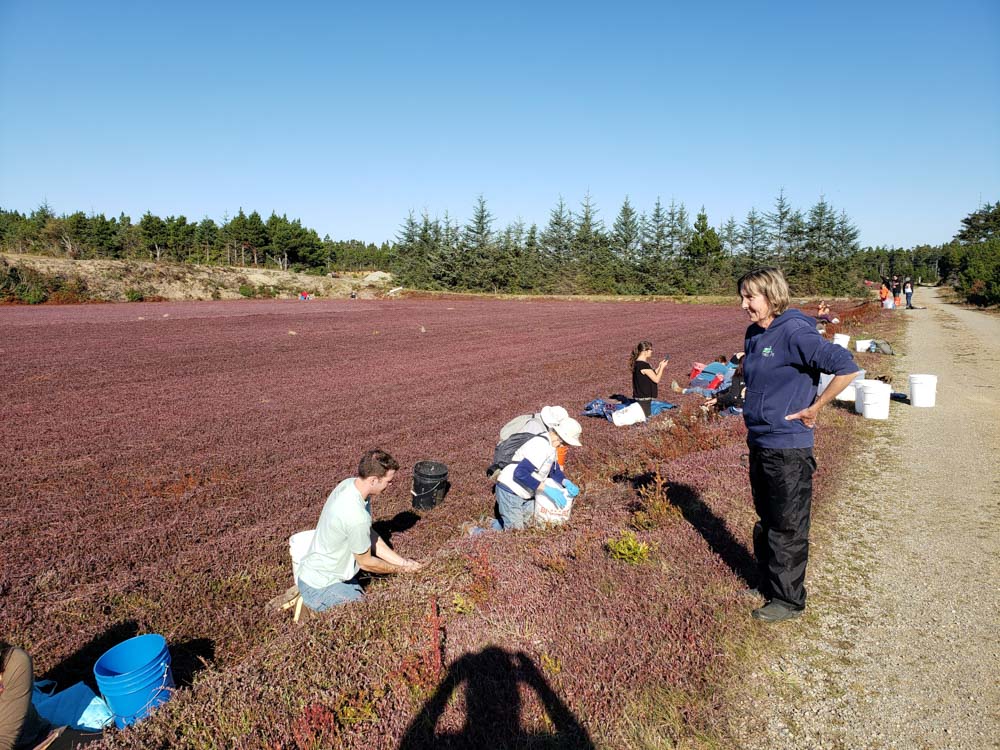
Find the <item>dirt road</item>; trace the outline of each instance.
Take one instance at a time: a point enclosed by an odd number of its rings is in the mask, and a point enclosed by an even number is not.
[[[889,422],[866,422],[867,443],[849,484],[814,524],[809,611],[802,620],[782,624],[778,642],[768,646],[765,661],[748,682],[751,694],[733,729],[734,745],[763,750],[782,748],[891,748],[900,750],[1000,748],[1000,376],[1000,318],[942,302],[934,291],[920,289],[916,301],[928,309],[897,312],[910,317],[903,355],[896,358],[895,390],[909,393],[908,373],[938,374],[937,406],[927,410],[893,402]]]

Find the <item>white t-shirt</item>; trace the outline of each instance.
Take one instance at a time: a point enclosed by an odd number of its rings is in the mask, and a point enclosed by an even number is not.
[[[344,480],[330,493],[321,513],[315,535],[308,551],[299,564],[298,578],[310,587],[320,589],[352,578],[360,571],[354,556],[368,551],[371,545],[370,534],[372,520],[369,505],[356,488],[353,477]]]
[[[556,459],[556,449],[550,444],[547,434],[534,437],[525,442],[515,453],[510,464],[503,469],[497,479],[498,483],[502,484],[523,499],[528,500],[534,496],[532,492],[514,480],[515,469],[521,461],[526,459],[535,467],[532,474],[543,485],[548,476],[552,466]]]

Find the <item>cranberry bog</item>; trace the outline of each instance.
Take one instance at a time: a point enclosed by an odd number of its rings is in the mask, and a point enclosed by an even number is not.
[[[0,309],[0,392],[4,409],[0,447],[4,511],[0,525],[0,635],[34,654],[36,673],[67,685],[85,678],[103,650],[136,633],[161,632],[170,644],[179,691],[151,717],[131,729],[107,733],[104,747],[402,748],[483,746],[614,747],[708,741],[746,645],[761,636],[740,593],[753,578],[749,536],[754,518],[743,463],[745,431],[740,418],[701,418],[700,398],[669,393],[670,379],[686,383],[689,364],[741,349],[746,318],[737,307],[669,303],[446,298],[442,299],[204,302]],[[606,420],[582,417],[584,446],[570,451],[566,473],[584,488],[569,525],[550,529],[467,537],[458,526],[493,513],[486,471],[499,427],[515,415],[559,403],[576,416],[591,399],[629,392],[628,351],[642,338],[671,359],[660,397],[680,405],[643,425],[619,429]],[[375,445],[391,452],[403,466],[395,483],[372,503],[376,527],[402,554],[426,561],[423,572],[373,582],[364,601],[292,623],[290,614],[264,607],[291,584],[288,536],[314,526],[329,489],[354,472],[360,452]],[[817,502],[821,501],[845,455],[855,417],[849,410],[828,409],[818,430]],[[451,487],[442,505],[418,514],[410,506],[411,468],[423,458],[447,463]]]

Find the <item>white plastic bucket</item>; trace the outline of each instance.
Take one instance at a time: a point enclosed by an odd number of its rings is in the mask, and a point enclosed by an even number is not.
[[[817,396],[821,395],[825,390],[834,377],[832,374],[822,373],[821,372],[820,376],[817,389]]]
[[[837,345],[841,346],[846,349],[849,349],[850,336],[847,334],[842,334],[838,333],[833,335],[833,343]]]
[[[853,381],[836,396],[836,400],[845,401],[856,401],[857,395],[856,385],[864,379],[865,371],[864,369],[858,371]]]
[[[888,298],[883,300],[882,307],[885,309],[894,309],[895,307],[894,301],[892,298]]]
[[[889,416],[889,411],[891,391],[891,386],[876,380],[877,385],[869,385],[864,388],[862,397],[863,401],[863,416],[867,419],[872,419],[887,420]]]
[[[855,339],[855,346],[856,352],[866,352],[871,344],[873,340],[871,339]]]
[[[862,379],[855,382],[855,412],[859,414],[863,414],[863,390],[872,384],[878,384],[882,382],[877,380],[869,379]]]
[[[297,579],[297,573],[299,564],[308,552],[310,546],[316,531],[315,529],[294,533],[289,539],[289,551],[292,563],[293,577]]]
[[[909,378],[910,384],[910,405],[916,407],[934,407],[936,399],[936,390],[937,376],[928,374],[911,374]]]

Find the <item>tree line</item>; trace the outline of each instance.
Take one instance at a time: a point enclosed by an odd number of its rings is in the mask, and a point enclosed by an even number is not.
[[[796,294],[853,294],[864,282],[899,273],[932,284],[944,279],[977,305],[1000,303],[1000,203],[986,204],[964,218],[953,240],[942,245],[921,245],[910,249],[858,246],[858,230],[844,211],[837,211],[823,196],[809,210],[796,209],[781,190],[768,211],[750,210],[740,222],[733,217],[713,228],[703,207],[692,219],[684,203],[656,201],[649,212],[639,212],[626,197],[609,229],[589,195],[573,210],[560,198],[544,227],[517,221],[499,228],[483,196],[477,198],[467,223],[410,213],[403,222],[394,241],[377,245],[356,240],[335,241],[274,212],[265,222],[256,211],[216,222],[209,218],[190,223],[184,216],[161,218],[147,211],[136,224],[125,214],[112,218],[79,212],[58,217],[46,203],[27,214],[0,208],[0,248],[6,251],[56,254],[74,258],[150,259],[155,261],[283,268],[316,273],[364,269],[391,271],[406,286],[434,290],[572,294],[731,294],[733,280],[746,270],[766,264],[783,267]]]
[[[324,273],[335,270],[388,268],[392,245],[387,242],[377,245],[356,240],[334,241],[327,236],[321,239],[315,230],[304,227],[299,219],[289,220],[286,215],[271,214],[265,222],[256,210],[247,215],[241,208],[235,217],[224,219],[220,225],[208,217],[192,223],[184,215],[162,218],[147,211],[136,224],[124,213],[110,219],[101,214],[74,213],[58,217],[46,202],[30,213],[0,209],[0,247],[7,252],[53,254],[76,259],[142,259],[165,262],[280,268],[286,270]]]
[[[769,263],[782,266],[803,292],[820,291],[833,293],[855,289],[859,280],[844,261],[858,251],[858,231],[844,211],[838,211],[823,197],[806,212],[793,207],[781,191],[769,212],[752,209],[740,223],[733,217],[717,228],[710,226],[704,207],[692,219],[684,203],[656,201],[649,213],[639,213],[627,196],[609,229],[599,217],[599,210],[588,195],[574,211],[560,198],[543,228],[518,221],[498,229],[482,195],[477,199],[468,223],[409,214],[399,231],[394,248],[395,270],[403,283],[422,288],[479,291],[573,294],[674,294],[731,293],[735,274]]]

